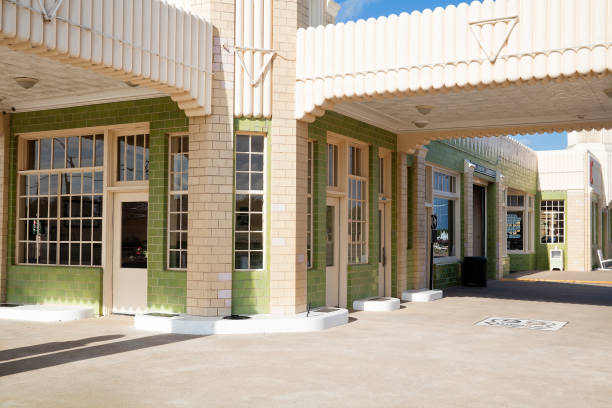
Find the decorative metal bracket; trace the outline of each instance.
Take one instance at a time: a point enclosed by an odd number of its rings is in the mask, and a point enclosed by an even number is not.
[[[276,51],[271,49],[255,48],[235,46],[233,52],[236,56],[240,64],[250,80],[250,85],[254,87],[258,85],[272,65],[272,61],[279,55]],[[260,70],[254,75],[246,66],[244,59],[245,52],[253,52],[251,53],[259,52],[264,54],[264,62]],[[223,47],[228,53],[232,53],[232,51],[228,45],[224,44]]]
[[[519,21],[518,15],[513,17],[506,17],[475,21],[469,23],[470,30],[478,43],[480,48],[485,54],[491,63],[495,63],[501,52],[506,45],[511,34]],[[483,42],[480,34],[475,31],[474,27],[478,27],[482,29],[483,25],[501,23],[506,22],[506,31],[502,41],[497,47],[493,43],[491,53],[487,50]]]
[[[55,19],[58,10],[62,4],[64,0],[56,0],[54,5],[48,10],[44,7],[44,0],[38,0],[38,3],[40,7],[40,10],[43,16],[43,19],[47,22],[49,22]]]

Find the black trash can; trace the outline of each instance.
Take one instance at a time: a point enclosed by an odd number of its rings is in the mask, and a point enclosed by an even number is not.
[[[487,258],[483,257],[465,257],[462,266],[462,284],[466,286],[487,287]]]

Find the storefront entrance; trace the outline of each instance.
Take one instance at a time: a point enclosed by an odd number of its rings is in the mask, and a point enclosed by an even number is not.
[[[478,185],[474,185],[473,188],[473,256],[482,257],[486,257],[486,247],[485,249],[486,241],[486,187]]]
[[[144,313],[147,308],[147,231],[148,209],[148,193],[117,193],[114,199],[113,222],[113,255],[112,259],[113,269],[113,313],[129,314]]]

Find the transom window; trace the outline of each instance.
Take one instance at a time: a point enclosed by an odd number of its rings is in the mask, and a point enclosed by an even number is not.
[[[90,266],[102,266],[103,169],[104,163],[104,134],[32,139],[20,141],[20,145],[25,151],[24,169],[18,171],[18,200],[17,263],[32,264]]]
[[[564,243],[564,233],[565,229],[564,222],[564,214],[565,200],[541,200],[540,217],[541,217],[540,230],[541,243]]]
[[[434,180],[433,187],[434,191],[450,193],[456,193],[456,177],[451,175],[440,172],[434,172],[433,175]]]
[[[137,135],[117,136],[117,181],[123,182],[148,180],[149,176],[149,134],[139,134]]]
[[[235,181],[236,185],[235,204],[235,235],[234,239],[235,259],[235,269],[242,270],[254,270],[263,268],[264,256],[264,149],[265,136],[256,134],[236,134]]]
[[[173,269],[187,269],[188,208],[188,179],[189,157],[189,139],[187,135],[170,136],[169,161],[169,192],[168,235],[168,268]]]
[[[349,146],[348,201],[348,234],[349,238],[348,249],[348,264],[364,264],[368,262],[368,250],[367,229],[368,225],[367,208],[367,177],[362,176],[362,157],[363,153],[361,148],[353,146]]]

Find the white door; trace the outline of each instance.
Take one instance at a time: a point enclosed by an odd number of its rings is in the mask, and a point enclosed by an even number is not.
[[[335,198],[327,198],[326,215],[326,306],[339,307],[339,293],[340,269],[339,265],[340,261],[339,252],[340,248],[339,241],[339,199]]]
[[[378,275],[378,296],[385,296],[386,282],[386,275],[385,271],[387,263],[388,253],[386,242],[386,219],[385,204],[380,202],[378,211],[379,233],[379,252]]]
[[[113,313],[129,314],[144,313],[147,309],[147,231],[148,209],[148,195],[144,193],[117,193],[114,199],[113,224],[113,292],[112,309]]]

